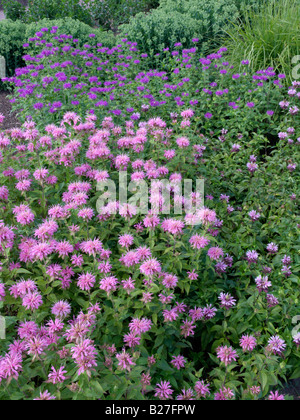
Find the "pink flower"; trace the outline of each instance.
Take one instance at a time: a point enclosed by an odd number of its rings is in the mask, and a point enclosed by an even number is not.
[[[252,221],[254,221],[258,220],[261,216],[262,215],[254,210],[251,210],[248,214]]]
[[[133,348],[140,344],[141,337],[135,333],[132,333],[131,331],[131,333],[124,335],[124,341],[127,346],[131,348]]]
[[[90,208],[86,208],[79,210],[78,215],[78,217],[79,217],[85,220],[90,220],[92,219],[94,215],[94,211]]]
[[[2,283],[0,283],[0,302],[4,300],[5,296],[5,285]]]
[[[257,290],[258,288],[259,292],[267,292],[269,287],[273,286],[272,285],[271,281],[268,280],[268,276],[261,277],[263,276],[259,275],[255,280],[256,286],[257,284]]]
[[[229,388],[224,387],[220,389],[218,393],[216,393],[214,399],[217,400],[229,400],[233,399],[234,395],[234,392]]]
[[[186,110],[185,110],[181,112],[181,116],[186,119],[192,118],[194,115],[194,111],[192,109],[188,109]]]
[[[249,351],[253,351],[257,344],[257,342],[256,338],[250,335],[243,335],[240,340],[240,345],[242,348],[244,352]]]
[[[85,253],[91,256],[91,255],[94,256],[97,254],[101,253],[103,250],[103,245],[101,241],[99,239],[95,238],[92,240],[88,240],[80,244],[80,250]]]
[[[50,334],[54,334],[54,333],[62,331],[63,327],[64,329],[64,323],[59,319],[57,318],[53,321],[52,319],[47,322],[47,327]]]
[[[161,272],[161,266],[159,262],[154,258],[150,258],[150,259],[144,262],[140,267],[140,272],[146,276],[151,277]]]
[[[79,276],[77,284],[80,289],[83,290],[89,291],[94,285],[96,280],[95,276],[89,273],[87,273]]]
[[[115,160],[115,165],[118,170],[123,169],[123,170],[125,169],[126,170],[128,165],[130,161],[130,160],[129,156],[125,155],[118,155]]]
[[[255,250],[249,250],[248,252],[247,250],[246,257],[248,262],[251,263],[256,263],[258,259],[259,255],[258,254]]]
[[[31,321],[26,321],[28,322],[21,323],[18,329],[18,334],[21,339],[26,339],[26,340],[33,337],[37,334],[38,328],[37,324],[35,322]]]
[[[103,273],[107,274],[111,272],[112,266],[109,261],[104,261],[99,264],[98,269],[101,273]]]
[[[120,206],[119,210],[119,214],[126,219],[128,219],[128,220],[134,216],[135,214],[136,216],[137,211],[136,207],[130,204],[125,204],[121,206]]]
[[[195,235],[191,237],[189,241],[192,246],[192,248],[197,249],[205,248],[210,242],[210,241],[207,237],[199,235]]]
[[[181,394],[179,394],[176,398],[176,400],[195,400],[195,398],[194,391],[190,388],[188,389],[182,389]]]
[[[91,376],[91,372],[96,365],[97,367],[96,357],[97,353],[96,349],[92,340],[88,339],[84,339],[82,342],[71,349],[72,357],[75,361],[79,368],[77,372],[78,376],[85,372],[86,372],[89,377]]]
[[[247,167],[249,171],[249,172],[254,173],[258,168],[258,164],[254,162],[249,162],[247,163]]]
[[[269,243],[267,246],[267,251],[272,254],[278,253],[277,252],[278,250],[278,246],[272,242],[273,243]]]
[[[62,301],[58,301],[52,308],[51,313],[56,316],[62,319],[67,317],[71,312],[71,308],[70,304],[66,301],[60,300]]]
[[[44,168],[40,169],[39,169],[34,172],[33,176],[35,179],[40,181],[45,180],[45,177],[46,179],[49,173],[50,172],[46,169]]]
[[[56,244],[55,249],[57,253],[58,253],[60,257],[64,258],[68,256],[68,254],[72,253],[74,250],[73,246],[67,241],[65,239],[64,241],[58,242]]]
[[[185,137],[181,137],[177,139],[176,142],[180,149],[185,148],[189,146],[190,145],[190,141]]]
[[[217,348],[217,357],[227,366],[238,358],[237,352],[231,347],[225,346],[221,346]]]
[[[40,225],[35,231],[34,236],[44,241],[44,240],[48,239],[54,235],[54,234],[58,229],[58,225],[55,221],[51,220],[49,221],[47,221]]]
[[[171,363],[175,368],[179,370],[184,367],[186,363],[186,359],[183,356],[179,355],[177,356],[171,356],[173,357],[173,361],[172,359]]]
[[[56,397],[51,395],[47,390],[43,392],[40,392],[40,396],[36,398],[34,398],[34,400],[38,401],[49,400],[47,401],[52,400],[56,400]]]
[[[186,339],[188,336],[192,336],[195,334],[194,330],[196,327],[196,326],[193,321],[187,319],[185,320],[184,320],[182,325],[180,327],[181,331],[181,335],[183,335]]]
[[[35,217],[31,210],[30,210],[29,206],[23,205],[19,205],[21,206],[15,207],[13,209],[13,214],[15,214],[17,222],[23,225],[27,225],[33,222],[33,221]]]
[[[123,247],[129,248],[134,242],[134,237],[132,235],[128,234],[124,234],[119,237],[119,239],[118,243]]]
[[[160,220],[158,216],[154,214],[149,213],[145,218],[144,217],[143,223],[145,227],[151,229],[149,230],[154,230],[156,226],[158,226],[160,222]]]
[[[210,249],[209,247],[208,253],[207,253],[210,259],[215,260],[219,260],[222,256],[223,258],[224,254],[223,250],[219,247],[211,247]]]
[[[166,273],[163,277],[162,284],[167,288],[165,289],[170,289],[175,288],[178,282],[178,278],[174,275]]]
[[[257,395],[261,392],[261,388],[258,386],[252,386],[250,389],[250,393],[253,395]]]
[[[273,336],[268,340],[268,343],[267,350],[272,352],[275,355],[279,355],[280,357],[283,353],[286,347],[285,341],[282,339],[277,335]]]
[[[22,356],[20,353],[10,352],[0,359],[0,383],[2,378],[5,379],[9,379],[13,378],[17,379],[21,370],[22,370]]]
[[[191,280],[196,280],[200,277],[199,276],[195,271],[196,270],[191,270],[193,271],[186,273],[188,274],[188,278]]]
[[[132,356],[123,349],[122,353],[115,354],[118,361],[118,366],[119,366],[121,370],[125,370],[130,371],[131,369],[135,364],[133,361]]]
[[[107,292],[108,295],[112,292],[116,290],[117,288],[118,283],[119,283],[117,278],[115,276],[111,276],[109,277],[105,277],[101,280],[100,281],[100,289],[101,289]]]
[[[168,150],[164,151],[164,157],[168,160],[172,160],[176,155],[176,151],[174,150]]]
[[[30,180],[23,180],[19,182],[16,185],[16,189],[22,192],[24,191],[28,191],[30,188],[32,181]]]
[[[43,302],[42,298],[40,294],[36,292],[30,292],[23,297],[22,304],[27,310],[29,310],[33,311],[39,308],[43,303]]]
[[[67,373],[66,369],[65,371],[64,368],[65,367],[60,367],[57,371],[52,365],[51,370],[52,371],[48,376],[48,382],[50,382],[53,384],[63,383],[66,379],[67,378],[63,375]]]
[[[36,336],[29,339],[26,344],[27,350],[28,355],[32,355],[33,357],[33,359],[39,358],[39,357],[45,350],[48,346],[46,339],[38,336]]]
[[[53,246],[48,243],[43,242],[41,243],[37,243],[29,250],[30,256],[33,260],[43,260],[47,257],[53,252],[54,248]]]
[[[4,201],[8,200],[9,194],[9,192],[6,186],[2,186],[1,188],[0,186],[0,200],[6,200]]]
[[[130,331],[135,333],[139,335],[147,332],[151,329],[152,323],[152,321],[144,317],[144,318],[139,319],[137,318],[133,318],[129,325],[129,327]]]
[[[199,381],[197,381],[195,385],[195,391],[197,395],[197,398],[206,398],[206,396],[210,395],[209,386],[209,384],[205,384],[203,380]]]
[[[142,373],[141,378],[141,383],[143,392],[147,391],[146,390],[146,387],[151,385],[151,377],[149,373]]]
[[[165,219],[162,223],[161,226],[164,231],[164,232],[168,232],[171,234],[175,235],[175,236],[183,233],[183,229],[185,225],[183,221],[178,220],[170,218],[169,219]]]
[[[83,265],[84,261],[84,259],[82,255],[72,255],[71,260],[72,264],[76,267],[81,267]]]
[[[271,391],[269,396],[268,399],[269,400],[285,400],[284,395],[280,395],[278,391],[273,392]]]
[[[160,383],[156,384],[155,393],[155,395],[154,396],[159,398],[160,400],[164,400],[171,399],[171,397],[174,391],[173,391],[171,387],[170,382],[166,381],[161,381]]]
[[[267,294],[266,299],[267,299],[268,307],[270,308],[274,307],[279,304],[279,300],[273,295],[271,294]]]
[[[223,308],[227,309],[227,310],[236,305],[236,300],[228,293],[226,293],[226,294],[222,292],[219,297],[218,299],[221,301],[221,308]]]

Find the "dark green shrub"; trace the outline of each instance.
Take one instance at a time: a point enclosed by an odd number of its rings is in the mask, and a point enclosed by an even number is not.
[[[235,3],[237,7],[241,14],[242,14],[246,11],[252,10],[254,11],[258,11],[261,6],[268,3],[268,0],[235,0]]]
[[[23,19],[25,15],[26,9],[24,5],[15,0],[2,0],[2,4],[3,8],[6,18],[15,21],[19,20],[23,20]]]
[[[82,1],[78,0],[29,0],[28,10],[26,14],[26,18],[27,22],[36,22],[41,19],[47,18],[52,20],[56,19],[69,17],[80,21],[91,26],[93,23],[93,21],[89,11]]]
[[[146,10],[149,6],[147,0],[105,0],[101,1],[97,0],[89,0],[89,6],[92,15],[95,20],[101,27],[115,31],[117,30],[120,24],[128,23],[131,16],[133,16],[142,11]]]
[[[234,21],[238,18],[239,12],[234,0],[162,0],[159,8],[154,10],[147,14],[141,13],[130,19],[130,23],[121,27],[122,35],[126,35],[130,40],[138,42],[138,46],[146,52],[154,54],[161,50],[161,47],[173,47],[175,42],[181,42],[185,48],[190,45],[192,38],[198,38],[204,52],[205,51],[217,45],[219,36],[229,22]]]
[[[26,25],[20,21],[13,22],[12,20],[4,20],[0,22],[0,54],[5,58],[6,62],[6,72],[7,76],[13,76],[15,69],[24,65],[24,61],[21,59],[24,53],[23,49],[23,45],[25,37]],[[0,86],[2,89],[3,85],[0,80]]]
[[[138,43],[138,47],[144,52],[153,55],[167,47],[172,47],[176,42],[180,42],[185,46],[190,43],[190,39],[199,35],[199,26],[197,21],[188,15],[184,15],[176,11],[171,14],[162,10],[158,9],[148,14],[140,13],[130,20],[130,23],[121,27],[121,38],[125,36],[129,39]]]

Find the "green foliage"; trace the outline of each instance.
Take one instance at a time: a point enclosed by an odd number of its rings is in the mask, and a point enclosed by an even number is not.
[[[235,0],[235,3],[237,7],[241,14],[248,10],[253,10],[257,11],[259,10],[261,6],[266,4],[268,0]]]
[[[129,24],[122,26],[121,33],[122,37],[126,36],[129,39],[138,43],[139,48],[144,52],[153,55],[165,48],[169,48],[179,41],[185,46],[189,44],[191,38],[198,36],[198,22],[194,19],[188,16],[185,16],[175,11],[171,14],[162,10],[157,10],[148,14],[141,13],[136,15],[135,18],[131,19]]]
[[[299,28],[300,14],[300,4],[299,0],[274,0],[260,8],[259,13],[252,10],[246,13],[244,21],[227,30],[228,39],[224,41],[231,54],[231,61],[238,67],[241,60],[248,59],[252,70],[258,70],[267,66],[273,66],[278,72],[287,74],[287,82],[290,83],[292,78],[293,65],[292,61],[293,57],[300,54]]]
[[[56,19],[69,17],[70,18],[76,19],[89,25],[92,25],[93,23],[90,13],[88,10],[80,0],[30,0],[27,13],[25,18],[27,22],[36,22],[41,19],[47,18],[52,20]]]
[[[6,72],[7,76],[12,76],[16,68],[25,65],[22,59],[23,51],[24,36],[26,28],[25,24],[19,21],[14,22],[10,20],[4,20],[0,22],[0,55],[4,56],[6,63]],[[3,84],[0,82],[0,86]]]
[[[163,48],[172,48],[175,42],[180,42],[186,47],[190,46],[192,38],[198,38],[204,52],[218,44],[218,37],[226,25],[232,20],[236,20],[239,15],[238,9],[235,4],[235,0],[193,0],[189,1],[185,0],[162,0],[159,8],[152,11],[148,14],[141,13],[132,18],[129,24],[122,27],[122,35],[127,35],[129,39],[138,42],[139,47],[143,49],[146,53],[156,54]]]
[[[5,15],[7,19],[10,19],[14,21],[21,20],[22,20],[25,14],[26,10],[25,6],[24,6],[17,1],[15,0],[2,0],[2,4]]]
[[[120,24],[128,23],[130,17],[135,15],[140,12],[146,10],[149,5],[146,0],[105,0],[101,1],[95,0],[90,0],[89,5],[92,15],[97,23],[102,27],[108,29],[113,29],[115,32]]]

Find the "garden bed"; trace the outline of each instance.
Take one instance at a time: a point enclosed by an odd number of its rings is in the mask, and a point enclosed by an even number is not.
[[[27,38],[25,43],[20,23],[13,23],[20,33],[14,38],[24,64],[12,75],[17,62],[15,52],[7,51],[9,76],[2,81],[15,92],[11,103],[5,91],[0,93],[0,163],[0,334],[6,333],[5,340],[0,340],[0,399],[85,400],[224,400],[299,399],[300,373],[299,291],[300,273],[299,242],[300,81],[288,82],[286,74],[270,67],[253,70],[247,56],[240,61],[238,68],[232,66],[227,48],[221,47],[204,54],[204,47],[218,42],[220,22],[209,43],[197,37],[183,38],[181,23],[171,26],[175,40],[163,35],[155,50],[144,42],[148,35],[137,36],[144,28],[134,21],[128,36],[113,37],[72,19],[45,20],[29,25],[22,23]],[[172,21],[171,14],[158,12],[155,18],[162,22]],[[1,30],[9,40],[12,23],[6,21]],[[227,12],[237,10],[233,0]],[[282,384],[290,379],[289,385],[282,390]],[[179,23],[181,11],[174,15]]]

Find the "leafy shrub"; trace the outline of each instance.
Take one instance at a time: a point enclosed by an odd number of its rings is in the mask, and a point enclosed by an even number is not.
[[[26,25],[19,21],[14,22],[10,20],[4,20],[0,22],[0,55],[4,56],[6,63],[6,75],[11,76],[15,73],[15,69],[24,65],[25,64],[22,58],[24,52],[23,47],[25,33],[26,29]],[[2,88],[2,82],[0,82],[1,86]]]
[[[140,12],[145,10],[147,7],[147,0],[105,0],[101,1],[95,0],[89,0],[89,8],[95,20],[101,27],[115,31],[117,31],[120,24],[128,23],[130,17],[135,15]]]
[[[52,20],[69,17],[80,21],[88,25],[92,26],[93,22],[89,10],[84,6],[84,2],[77,0],[30,0],[26,14],[26,21],[30,23],[31,22],[36,22],[42,19],[48,18]]]
[[[171,14],[162,10],[157,9],[148,14],[140,13],[130,20],[130,24],[121,26],[121,34],[120,38],[125,36],[132,41],[137,42],[139,48],[143,51],[151,56],[159,53],[165,48],[171,48],[176,42],[180,42],[187,48],[191,39],[199,36],[199,26],[198,21],[188,16],[175,11]]]
[[[237,67],[242,60],[247,58],[250,62],[250,68],[255,71],[262,67],[269,65],[275,68],[278,73],[285,73],[287,76],[287,83],[291,83],[293,67],[292,60],[294,56],[300,55],[299,31],[300,11],[300,4],[298,0],[277,0],[269,2],[265,5],[257,12],[252,10],[245,14],[244,21],[227,30],[228,40],[224,39],[224,44],[226,44],[231,54],[231,60]]]
[[[248,11],[252,10],[253,11],[258,11],[262,6],[266,5],[266,4],[268,0],[235,0],[235,3],[237,7],[241,14],[243,14]],[[242,18],[243,18],[243,16],[239,16]]]
[[[125,25],[121,28],[122,34],[127,36],[130,40],[138,42],[139,47],[144,51],[151,54],[156,54],[163,48],[172,48],[175,42],[180,42],[186,47],[190,46],[191,39],[198,38],[202,46],[204,52],[218,44],[218,38],[220,34],[229,21],[235,20],[239,14],[234,0],[194,0],[190,1],[184,0],[166,0],[161,2],[159,8],[152,11],[148,14],[139,14],[135,17],[131,19],[129,24]]]
[[[160,0],[146,0],[147,8],[150,9],[157,8],[159,6],[160,2]]]
[[[6,19],[9,19],[13,21],[22,20],[23,20],[25,16],[26,10],[25,6],[16,0],[2,0],[3,9],[5,14]]]

